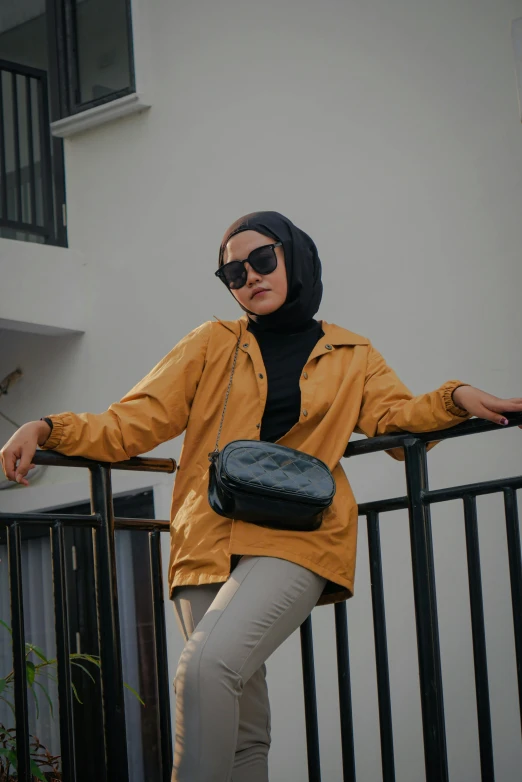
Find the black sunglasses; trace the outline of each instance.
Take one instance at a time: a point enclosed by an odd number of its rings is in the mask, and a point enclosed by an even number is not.
[[[276,247],[282,246],[282,242],[262,246],[255,249],[249,254],[248,258],[242,261],[235,260],[225,264],[218,269],[215,273],[229,289],[234,290],[242,288],[246,283],[248,274],[244,264],[248,263],[258,274],[265,275],[272,273],[277,268],[277,257],[275,251]]]

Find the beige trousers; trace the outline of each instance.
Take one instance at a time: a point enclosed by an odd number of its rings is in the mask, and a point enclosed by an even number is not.
[[[270,745],[270,708],[267,689],[265,661],[302,623],[312,611],[325,585],[325,579],[303,567],[279,558],[243,556],[224,584],[176,587],[173,596],[175,614],[186,644],[180,659],[175,679],[176,705],[176,727],[173,782],[268,782],[268,753]]]

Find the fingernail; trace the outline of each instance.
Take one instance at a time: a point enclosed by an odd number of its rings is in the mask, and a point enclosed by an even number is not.
[[[504,418],[501,419],[501,424],[504,425],[508,425],[509,422],[508,419]]]

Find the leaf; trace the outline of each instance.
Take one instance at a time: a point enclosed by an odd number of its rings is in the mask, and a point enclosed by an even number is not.
[[[74,653],[70,655],[71,661],[78,659],[82,659],[82,660],[91,662],[99,668],[101,668],[101,662],[99,657],[97,656],[81,653]]]
[[[96,684],[96,680],[88,669],[80,663],[74,661],[70,664],[82,669],[95,684]]]
[[[0,696],[0,700],[5,702],[8,705],[12,712],[15,718],[16,718],[15,710],[13,704],[8,700],[2,696]]]
[[[9,736],[9,738],[13,738],[16,734],[16,728],[7,728],[3,725],[1,725],[1,731],[2,736],[6,736],[5,735]]]
[[[83,705],[83,703],[79,697],[75,686],[71,681],[71,686],[73,690],[74,695],[76,699],[79,703]]]
[[[45,654],[41,648],[35,645],[30,643],[25,643],[26,650],[26,654],[32,652],[40,658],[44,663],[48,664],[49,660],[46,658]]]
[[[6,679],[0,679],[0,694],[2,693],[7,685]]]
[[[17,754],[13,751],[8,749],[0,748],[0,756],[6,756],[10,763],[16,771],[17,765]]]
[[[129,685],[125,683],[124,682],[124,687],[128,689],[138,700],[145,707],[145,703],[137,692]]]
[[[39,686],[43,691],[46,698],[49,704],[51,715],[51,716],[54,720],[53,704],[48,692],[42,683],[38,681],[35,681],[35,684]]]
[[[31,771],[32,775],[36,777],[38,779],[44,781],[42,782],[47,782],[46,778],[41,770],[35,762],[34,760],[31,760]]]
[[[26,661],[26,667],[27,681],[30,687],[33,683],[34,682],[35,676],[36,671],[34,663],[30,661]]]
[[[4,621],[0,619],[0,626],[3,626],[10,634],[12,637],[12,631],[10,627]]]
[[[33,685],[29,685],[30,690],[33,696],[35,701],[36,711],[36,719],[40,718],[39,717],[39,704],[38,699],[34,690]]]
[[[44,668],[53,667],[57,667],[57,662],[48,660],[47,662],[42,662],[35,665],[35,668],[39,671]]]

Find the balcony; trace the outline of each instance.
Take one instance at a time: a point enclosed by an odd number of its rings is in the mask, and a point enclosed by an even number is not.
[[[116,469],[173,473],[174,460],[143,458],[112,465],[40,451],[35,458],[36,464],[82,467],[89,471],[91,483],[91,512],[0,513],[0,552],[5,546],[8,559],[13,661],[12,692],[17,734],[16,757],[19,782],[31,781],[31,728],[28,705],[34,677],[27,663],[25,608],[28,599],[22,579],[24,537],[28,528],[37,528],[50,538],[59,706],[59,739],[53,748],[63,781],[76,782],[86,778],[78,761],[79,744],[86,741],[84,732],[79,733],[73,706],[72,676],[74,661],[70,606],[71,598],[66,575],[66,531],[76,529],[92,532],[90,539],[92,571],[86,575],[95,586],[95,623],[99,640],[99,679],[90,693],[102,713],[101,751],[96,770],[99,779],[150,779],[170,781],[173,754],[172,741],[160,537],[169,530],[169,522],[153,519],[115,517],[111,491],[111,470]],[[480,769],[482,782],[495,779],[495,766],[477,516],[477,497],[499,494],[504,501],[504,517],[493,521],[505,527],[507,544],[506,559],[510,582],[517,681],[513,681],[522,720],[522,568],[516,491],[522,488],[521,476],[429,491],[426,443],[494,431],[501,437],[499,428],[478,418],[446,431],[415,435],[404,433],[350,443],[345,456],[353,458],[370,452],[404,448],[407,495],[359,505],[359,515],[367,521],[381,752],[383,782],[396,782],[396,768],[386,626],[385,593],[379,526],[381,513],[408,509],[418,657],[418,678],[422,716],[423,748],[427,782],[459,782],[449,774],[430,506],[457,500],[463,507],[467,562],[461,563],[468,576],[472,651],[468,664],[474,668],[476,710],[467,716],[477,727]],[[156,771],[153,775],[130,765],[129,752],[136,726],[126,710],[121,639],[121,601],[118,597],[119,570],[116,553],[116,540],[123,533],[146,536],[148,548],[148,622],[152,630],[153,687],[150,691]],[[346,602],[334,605],[342,764],[342,779],[356,781],[356,759],[354,737],[357,715],[352,712],[351,677],[358,673],[350,667]],[[301,640],[308,775],[309,782],[321,781],[321,770],[312,617],[301,626]],[[510,418],[510,426],[522,425],[521,415]]]
[[[47,71],[0,59],[0,237],[47,244],[65,245],[65,213],[64,186],[61,143],[51,139]]]
[[[0,59],[0,329],[52,336],[80,335],[85,329],[89,287],[87,266],[81,254],[66,247],[65,220],[65,188],[63,174],[62,141],[51,137],[49,119],[48,75],[47,71]],[[57,308],[55,298],[58,290],[61,302]]]

